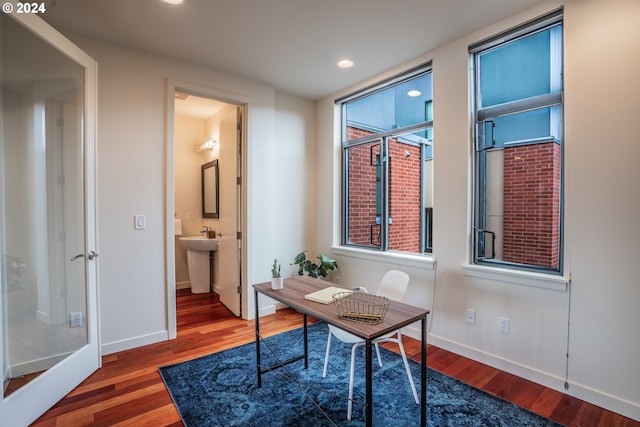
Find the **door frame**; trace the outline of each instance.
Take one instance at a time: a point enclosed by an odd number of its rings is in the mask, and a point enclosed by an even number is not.
[[[0,398],[0,418],[9,425],[27,425],[34,421],[101,366],[101,356],[99,328],[98,279],[98,263],[85,256],[91,251],[98,251],[97,212],[97,148],[96,144],[97,126],[97,62],[38,16],[30,14],[12,14],[11,17],[35,35],[85,68],[84,121],[83,131],[84,137],[84,195],[85,236],[84,246],[85,276],[87,305],[86,312],[88,340],[87,344],[6,398]],[[4,316],[0,305],[0,316]],[[4,357],[0,350],[0,360]]]
[[[191,94],[205,98],[209,98],[237,106],[244,109],[240,145],[242,154],[240,169],[242,173],[242,187],[240,203],[242,220],[240,266],[239,276],[241,289],[241,318],[248,319],[247,302],[247,262],[246,240],[247,232],[246,210],[247,190],[246,186],[247,140],[247,117],[249,106],[249,98],[221,90],[168,78],[167,82],[166,99],[166,132],[165,155],[166,161],[165,202],[165,263],[168,339],[175,339],[177,335],[175,257],[174,214],[175,206],[175,162],[174,145],[175,94],[177,90],[185,91]]]

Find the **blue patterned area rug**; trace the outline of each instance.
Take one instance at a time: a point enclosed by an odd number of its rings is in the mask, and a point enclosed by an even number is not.
[[[268,426],[272,427],[297,426],[360,426],[365,424],[364,347],[357,356],[352,421],[346,420],[350,355],[351,347],[333,339],[327,378],[322,379],[322,373],[328,328],[323,322],[309,326],[309,368],[305,370],[303,360],[295,362],[283,368],[263,374],[261,388],[257,387],[255,343],[249,344],[174,365],[161,367],[159,371],[186,426],[191,427],[217,426],[228,427]],[[428,425],[441,427],[488,426],[521,427],[546,426],[559,426],[553,422],[438,372],[428,368],[427,389],[427,405]],[[401,357],[381,347],[382,369],[374,361],[373,392],[374,426],[420,426],[420,409],[414,402]],[[263,366],[270,366],[277,360],[285,360],[303,352],[302,328],[267,338],[261,346]],[[419,394],[419,364],[409,360]]]

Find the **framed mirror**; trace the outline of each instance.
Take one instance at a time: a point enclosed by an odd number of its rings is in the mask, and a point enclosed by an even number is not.
[[[203,218],[219,218],[219,179],[218,160],[216,159],[201,166],[202,186],[202,214]]]

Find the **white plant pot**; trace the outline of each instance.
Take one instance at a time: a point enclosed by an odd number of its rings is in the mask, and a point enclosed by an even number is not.
[[[283,289],[284,284],[283,283],[283,277],[278,277],[276,278],[272,278],[271,280],[271,284],[272,290],[279,290]]]

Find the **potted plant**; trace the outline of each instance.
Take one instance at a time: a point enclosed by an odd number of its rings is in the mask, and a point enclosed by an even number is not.
[[[283,278],[281,275],[281,265],[277,262],[277,258],[274,259],[271,271],[272,273],[271,286],[273,290],[278,290],[283,289]]]
[[[330,270],[334,270],[338,268],[337,262],[333,259],[325,255],[321,254],[316,257],[320,262],[317,264],[311,260],[306,258],[306,250],[297,255],[292,263],[298,266],[298,275],[307,275],[314,278],[325,278]]]

